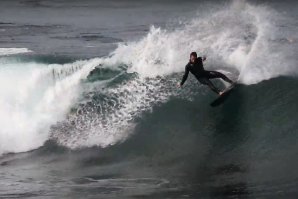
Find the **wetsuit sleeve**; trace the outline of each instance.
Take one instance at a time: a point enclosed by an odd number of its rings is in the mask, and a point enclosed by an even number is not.
[[[180,84],[182,86],[184,84],[188,77],[189,72],[189,68],[188,63],[185,67],[185,72],[183,76],[182,80]]]

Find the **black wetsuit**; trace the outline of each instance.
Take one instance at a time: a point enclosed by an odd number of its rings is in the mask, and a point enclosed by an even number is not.
[[[233,81],[228,78],[223,74],[219,72],[215,71],[206,71],[203,66],[203,61],[201,57],[198,57],[194,63],[189,62],[185,67],[185,72],[182,80],[180,84],[182,86],[187,79],[189,72],[191,72],[196,78],[199,82],[210,87],[210,89],[219,94],[220,90],[216,88],[213,84],[209,79],[218,78],[220,78],[227,82],[231,83],[232,85]]]

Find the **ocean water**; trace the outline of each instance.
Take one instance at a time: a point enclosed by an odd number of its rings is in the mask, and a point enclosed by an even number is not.
[[[155,1],[115,0],[109,1],[15,0],[0,2],[0,198],[199,198],[298,198],[298,174],[297,170],[298,132],[297,76],[298,50],[298,3],[294,1],[246,1],[242,0],[226,1]],[[191,50],[207,56],[206,69],[220,71],[239,83],[223,105],[213,108],[208,105],[217,97],[208,88],[198,83],[191,75],[182,89],[176,88],[176,83],[180,81]],[[228,85],[216,79],[215,84],[222,89]]]

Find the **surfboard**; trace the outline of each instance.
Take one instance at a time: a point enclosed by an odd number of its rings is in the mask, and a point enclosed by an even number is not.
[[[227,99],[234,87],[235,87],[236,83],[234,83],[232,84],[224,90],[222,95],[221,95],[211,103],[210,102],[210,106],[215,107],[220,105]]]

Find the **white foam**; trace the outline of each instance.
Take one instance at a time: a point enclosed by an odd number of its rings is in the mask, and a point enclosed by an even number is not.
[[[155,77],[159,75],[163,76],[183,71],[190,52],[196,51],[201,55],[207,55],[208,59],[205,65],[206,69],[221,69],[226,66],[239,72],[239,83],[250,84],[257,83],[263,80],[282,75],[289,75],[296,69],[294,61],[285,58],[285,54],[291,52],[291,49],[284,49],[277,45],[273,42],[277,35],[282,34],[275,25],[280,16],[273,10],[264,6],[253,6],[243,1],[234,1],[233,4],[207,16],[199,16],[194,18],[183,27],[173,31],[164,30],[160,28],[151,27],[149,34],[139,41],[120,45],[113,54],[112,60],[116,63],[121,61],[131,66],[129,71],[136,72],[144,77]]]
[[[66,131],[62,128],[57,128],[53,133],[53,137],[62,145],[72,148],[97,145],[98,146],[105,147],[126,139],[133,131],[134,124],[134,120],[141,112],[151,110],[152,103],[164,102],[167,98],[173,94],[172,89],[164,89],[165,86],[161,79],[155,79],[145,80],[136,78],[132,81],[128,81],[120,84],[113,88],[106,90],[97,91],[102,96],[100,102],[96,102],[92,101],[93,97],[79,107],[76,113],[69,115],[65,125],[66,125]],[[69,126],[73,128],[68,128]]]
[[[80,80],[86,78],[92,68],[94,68],[99,62],[97,58],[89,61],[78,61],[72,64],[58,65],[47,65],[38,63],[20,63],[14,62],[1,64],[0,73],[0,124],[1,128],[0,133],[0,154],[8,152],[20,152],[34,149],[42,145],[49,137],[50,131],[50,126],[63,119],[68,112],[70,107],[74,104],[80,94]],[[67,70],[71,67],[80,68],[73,73],[55,80],[53,74],[56,68]]]

